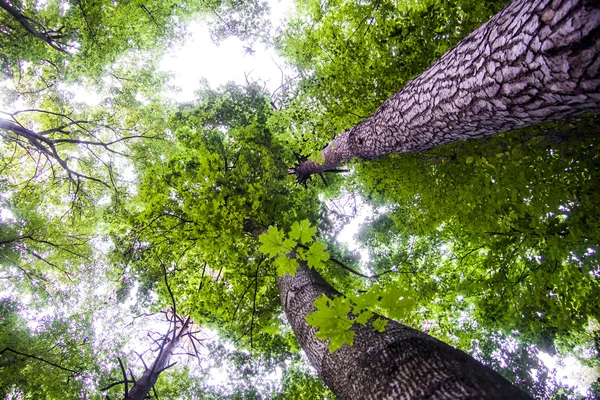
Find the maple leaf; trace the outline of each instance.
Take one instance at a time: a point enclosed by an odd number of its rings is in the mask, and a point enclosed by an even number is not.
[[[267,233],[263,233],[259,236],[259,240],[262,244],[259,249],[262,252],[272,257],[276,256],[282,249],[282,247],[284,244],[284,233],[273,226],[270,226]]]
[[[309,267],[313,268],[320,267],[324,266],[323,262],[329,260],[329,255],[326,250],[327,246],[324,242],[317,241],[312,244],[309,248],[308,252],[305,254],[307,263]]]
[[[312,242],[317,230],[315,227],[311,227],[309,221],[305,219],[299,223],[298,222],[294,222],[289,233],[289,237],[306,245],[310,244]]]
[[[415,306],[415,301],[409,297],[411,294],[411,290],[403,288],[394,284],[395,285],[388,285],[383,293],[379,306],[386,311],[388,316],[394,319],[399,320],[405,318],[408,313]]]
[[[378,318],[374,321],[373,321],[372,325],[377,331],[381,333],[385,331],[385,328],[389,321],[385,319],[379,318]]]
[[[277,274],[280,276],[284,276],[287,272],[290,276],[294,276],[299,265],[298,260],[291,258],[284,254],[280,254],[275,260],[273,264],[277,267]]]
[[[347,299],[343,297],[338,297],[331,299],[324,295],[313,302],[316,309],[313,313],[307,315],[306,319],[308,323],[318,329],[316,337],[323,340],[329,340],[328,348],[330,352],[334,352],[345,344],[352,345],[355,333],[349,330],[353,323],[348,317],[351,307]]]
[[[356,317],[354,321],[361,324],[361,325],[365,325],[371,318],[373,316],[373,312],[366,310],[358,315],[358,317]]]

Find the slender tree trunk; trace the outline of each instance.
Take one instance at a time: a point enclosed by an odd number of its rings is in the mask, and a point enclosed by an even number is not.
[[[330,354],[327,342],[316,337],[316,329],[307,323],[306,316],[316,310],[312,303],[323,294],[332,298],[341,295],[313,269],[308,268],[305,261],[298,260],[300,266],[294,276],[286,275],[278,278],[281,301],[288,320],[302,348],[322,379],[340,399],[504,399],[513,400],[531,398],[495,372],[468,355],[430,336],[392,320],[389,321],[384,332],[379,334],[370,324],[363,325],[355,324],[352,329],[355,333],[353,346],[345,346]],[[243,229],[257,237],[263,232],[246,221]]]
[[[309,161],[297,165],[292,171],[302,183],[312,174],[332,169],[351,159],[375,159],[394,153],[419,152],[450,142],[488,136],[543,122],[569,118],[600,109],[600,2],[596,0],[514,0],[488,22],[464,39],[429,68],[382,104],[372,116],[338,136],[322,152],[324,162],[320,164]]]
[[[158,378],[163,371],[170,366],[169,364],[171,357],[181,338],[188,333],[189,325],[191,320],[188,316],[183,325],[170,341],[162,347],[157,357],[150,368],[147,368],[141,378],[136,381],[133,387],[128,393],[126,400],[141,400],[145,399],[149,392],[155,384]]]

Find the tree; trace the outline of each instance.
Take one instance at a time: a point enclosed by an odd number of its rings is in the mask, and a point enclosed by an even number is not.
[[[531,398],[497,374],[467,355],[423,333],[392,320],[384,319],[383,329],[374,322],[382,318],[371,313],[369,320],[354,324],[351,344],[333,352],[311,323],[309,317],[323,296],[333,300],[340,297],[340,293],[329,284],[303,260],[298,260],[296,272],[280,274],[278,283],[281,301],[288,320],[308,358],[324,381],[339,398],[347,399],[392,397],[412,399],[427,398],[443,398],[450,394],[455,398],[509,398],[526,399]],[[351,316],[351,306],[338,303],[333,307],[337,318],[344,320]],[[262,231],[247,221],[244,228],[248,232],[258,238]]]
[[[597,123],[587,118],[558,124],[552,124],[478,141],[461,142],[421,154],[407,154],[356,165],[355,188],[373,206],[387,204],[386,213],[375,218],[361,230],[360,240],[370,251],[370,268],[377,274],[396,265],[405,285],[415,287],[419,303],[429,310],[411,323],[420,326],[428,326],[426,321],[437,321],[429,333],[462,349],[472,349],[475,330],[485,335],[497,331],[509,336],[518,331],[518,338],[535,343],[541,352],[571,352],[565,344],[577,339],[584,348],[593,343],[593,336],[586,335],[588,323],[600,314],[596,304],[583,299],[599,290],[598,281],[594,274],[598,260],[595,250],[598,236],[595,217],[598,180],[589,172],[597,170],[597,162],[589,152],[598,144]],[[468,324],[455,334],[453,326],[460,324],[459,314],[469,315],[478,326]],[[389,169],[404,173],[384,175]],[[570,173],[578,174],[582,179],[572,180]]]
[[[170,361],[178,347],[183,345],[183,342],[186,338],[192,342],[197,340],[194,335],[196,332],[192,332],[193,322],[189,317],[182,317],[176,314],[171,308],[163,312],[169,323],[169,330],[158,339],[152,338],[153,342],[158,345],[157,354],[152,364],[148,367],[140,354],[139,357],[145,367],[142,376],[137,380],[129,368],[129,378],[122,360],[118,358],[123,380],[111,384],[101,391],[105,391],[114,386],[124,384],[124,400],[141,400],[149,396],[149,392],[153,389],[160,375],[166,370],[176,364],[176,362],[171,363]],[[196,351],[195,357],[199,356],[195,343],[193,346]],[[129,391],[129,383],[133,384]]]
[[[45,42],[52,48],[61,52],[68,53],[63,46],[65,45],[59,41],[64,36],[61,32],[62,28],[57,30],[52,30],[24,15],[16,8],[8,2],[4,0],[0,2],[0,7],[7,11],[10,15],[14,17],[25,30],[36,38]]]
[[[321,153],[322,162],[304,161],[289,171],[297,176],[299,182],[305,182],[312,174],[331,170],[352,159],[369,159],[380,158],[393,153],[419,152],[450,142],[488,136],[543,122],[573,117],[599,109],[597,56],[599,51],[598,28],[600,24],[600,10],[597,5],[580,1],[549,2],[545,1],[528,2],[515,0],[485,24],[471,34],[420,75],[391,97],[370,117],[337,137]]]
[[[4,398],[22,397],[27,399],[40,398],[75,398],[84,393],[91,393],[93,387],[97,386],[99,380],[107,379],[110,373],[101,361],[104,352],[113,350],[104,347],[105,343],[97,336],[99,332],[93,328],[93,320],[97,318],[88,310],[67,310],[66,306],[53,308],[54,314],[43,315],[48,303],[40,302],[41,307],[31,304],[21,304],[11,298],[5,298],[0,301],[2,316],[0,320],[0,366],[2,370],[0,392]],[[28,313],[35,313],[35,318],[31,317]]]
[[[244,219],[255,219],[266,225],[285,227],[305,218],[317,225],[320,213],[315,186],[303,190],[285,179],[285,168],[295,156],[282,144],[288,137],[277,135],[265,126],[273,112],[269,107],[268,99],[255,87],[239,88],[231,85],[220,92],[208,90],[200,93],[200,102],[182,107],[169,122],[174,140],[166,144],[140,143],[135,159],[140,169],[140,185],[137,197],[120,221],[120,231],[114,232],[117,265],[138,275],[150,291],[166,292],[156,285],[161,270],[155,259],[157,254],[173,262],[173,290],[182,296],[181,307],[202,325],[218,328],[222,335],[258,357],[278,357],[278,353],[294,351],[287,334],[273,334],[283,328],[277,316],[274,270],[291,266],[281,262],[269,263],[257,250],[257,245],[239,232]],[[409,271],[391,269],[386,276],[394,276],[384,284],[389,288],[372,297],[371,307],[381,308],[381,313],[400,320],[405,316],[379,306],[378,296],[393,307],[399,289],[417,285],[420,275],[429,273],[427,267],[415,260]],[[348,282],[351,278],[340,276],[332,265],[328,268],[323,265],[316,267],[325,279],[350,298],[357,289],[366,290],[377,285]],[[472,276],[495,279],[492,294],[515,287],[514,282],[503,281],[482,266]],[[448,290],[448,302],[455,302],[456,288],[432,284],[430,288],[414,297],[441,296]],[[543,284],[528,276],[527,268],[541,272],[539,265],[525,262],[524,270],[518,270],[525,291],[534,281],[536,286]],[[544,291],[527,292],[532,304],[553,302]],[[543,309],[550,328],[554,317],[563,318],[564,308]],[[479,144],[488,151],[513,143],[498,137],[499,145]],[[569,159],[557,161],[549,155],[548,161],[558,170],[569,164]],[[593,158],[573,170],[586,174],[595,162]],[[537,161],[537,167],[543,169],[536,152],[523,159],[525,163]],[[457,265],[446,261],[447,274],[456,273]],[[595,315],[591,292],[586,315]],[[588,290],[589,283],[583,274],[576,281]],[[414,274],[414,279],[404,284],[403,274]],[[432,309],[435,305],[420,299],[423,308]],[[515,164],[507,173],[524,170],[522,166]],[[451,159],[450,155],[436,153],[429,156]],[[379,181],[390,175],[378,169]],[[436,238],[431,248],[445,244]],[[575,311],[571,309],[568,319],[576,320]],[[467,334],[463,349],[471,347]],[[460,168],[471,166],[461,158]],[[498,296],[488,295],[482,299],[496,300]],[[481,180],[490,180],[483,169]],[[502,265],[496,258],[493,265],[499,269]],[[541,232],[535,225],[533,239]],[[418,209],[408,215],[419,218]],[[473,235],[482,236],[475,225]],[[509,307],[504,307],[504,313],[513,312]],[[423,170],[433,166],[424,162]],[[538,220],[536,213],[528,222]],[[432,223],[434,233],[440,226]],[[498,212],[488,216],[493,221]],[[581,147],[583,143],[573,142],[574,146]],[[447,166],[457,169],[456,162]],[[473,291],[480,281],[472,283]],[[524,250],[524,257],[533,258]],[[541,208],[540,213],[546,214],[546,208]],[[520,298],[515,294],[514,304]],[[349,351],[346,345],[340,351]],[[304,306],[312,307],[309,300]],[[432,258],[432,262],[445,260]]]
[[[127,217],[131,227],[116,235],[119,239],[116,249],[123,261],[154,287],[161,266],[152,261],[157,253],[175,263],[173,271],[173,289],[185,299],[181,306],[203,325],[218,328],[221,333],[258,356],[265,353],[273,355],[275,346],[282,346],[273,334],[275,306],[272,280],[274,267],[286,269],[285,263],[269,263],[256,250],[256,245],[240,234],[238,230],[243,219],[255,218],[273,225],[290,226],[300,212],[313,218],[314,194],[312,189],[300,190],[284,180],[281,169],[293,157],[262,124],[269,114],[267,99],[252,87],[243,90],[230,86],[226,92],[220,94],[210,91],[202,94],[203,102],[195,106],[184,107],[171,121],[175,138],[174,148],[144,146],[137,157],[144,162],[139,198]],[[344,346],[331,356],[327,355],[327,345],[322,336],[308,339],[305,334],[296,332],[303,346],[310,342],[319,344],[319,352],[309,357],[313,360],[325,358],[340,359],[349,353],[358,360],[364,338],[375,336],[376,330],[370,324],[357,333],[354,347]],[[481,372],[483,367],[476,362],[425,335],[385,320],[392,332],[380,334],[391,340],[398,331],[411,332],[421,347],[434,346],[454,362],[456,357]],[[305,321],[306,315],[313,310],[312,301],[325,291],[330,295],[339,293],[327,284],[328,289],[312,288],[314,296],[301,302],[303,313],[299,314],[288,309],[293,327],[315,332]],[[354,386],[324,378],[341,396]],[[317,279],[316,272],[302,267],[297,274]],[[455,379],[468,387],[472,375],[466,374]],[[393,293],[380,292],[392,305],[395,301]],[[501,378],[487,371],[492,381],[503,382]],[[162,163],[147,163],[157,157],[161,158]],[[332,275],[323,265],[320,270]],[[379,295],[375,295],[372,306],[376,304]],[[312,355],[309,343],[307,353]]]
[[[384,273],[400,277],[396,285],[415,288],[416,302],[423,309],[402,320],[480,358],[483,342],[499,334],[514,341],[531,340],[538,350],[552,354],[571,353],[575,347],[591,349],[588,357],[577,351],[583,362],[597,366],[595,322],[599,314],[591,293],[597,292],[597,232],[592,209],[597,202],[597,162],[592,154],[597,144],[597,123],[583,118],[515,132],[486,140],[459,142],[422,153],[408,153],[356,165],[346,177],[347,197],[358,191],[363,200],[380,212],[365,225],[364,250],[369,249],[370,261],[362,266],[376,275]],[[376,104],[372,97],[391,95],[391,74],[370,71],[395,71],[396,88],[419,71],[419,65],[445,46],[455,30],[409,22],[421,19],[428,21],[457,17],[458,21],[473,20],[459,13],[481,2],[419,2],[413,13],[389,8],[385,1],[367,5],[338,1],[331,7],[307,1],[310,14],[302,14],[304,26],[291,32],[284,43],[285,54],[299,64],[301,102],[294,100],[285,112],[286,129],[308,154],[318,148],[319,139],[334,131],[348,128],[358,116],[371,114],[383,99]],[[494,362],[497,372],[507,367],[505,362]],[[338,178],[338,174],[326,177],[330,185]],[[327,272],[327,281],[340,284]],[[514,381],[512,370],[502,373]]]
[[[479,318],[479,315],[494,310],[488,321],[520,313],[531,299],[527,316],[544,311],[544,326],[550,329],[566,320],[574,322],[566,327],[574,337],[585,327],[581,321],[595,316],[594,298],[597,297],[590,275],[584,280],[576,268],[567,269],[578,257],[585,272],[595,272],[590,253],[597,249],[596,228],[583,230],[584,217],[576,214],[581,210],[591,225],[596,219],[594,211],[595,142],[576,143],[581,148],[566,156],[562,148],[550,148],[541,155],[527,153],[524,160],[539,169],[561,170],[561,176],[572,181],[550,211],[539,203],[537,190],[544,184],[531,184],[533,178],[516,179],[514,191],[525,191],[514,202],[530,203],[513,209],[509,218],[498,209],[511,204],[501,203],[486,216],[485,232],[473,223],[461,232],[459,217],[467,219],[483,209],[475,198],[477,188],[458,195],[466,204],[454,220],[435,220],[436,203],[415,205],[424,198],[431,199],[436,191],[390,196],[393,223],[374,226],[372,236],[366,235],[373,246],[387,249],[393,257],[377,257],[383,262],[370,268],[374,274],[354,270],[333,257],[341,258],[339,250],[330,245],[331,263],[327,261],[325,238],[332,230],[323,217],[327,214],[319,195],[324,186],[327,197],[341,190],[336,182],[343,178],[336,175],[303,190],[285,175],[296,156],[288,143],[295,139],[286,131],[274,129],[272,110],[267,97],[254,86],[241,89],[231,85],[222,91],[200,91],[198,102],[181,107],[166,123],[157,117],[156,134],[164,133],[160,141],[139,140],[127,145],[131,163],[137,167],[135,180],[119,204],[104,204],[103,197],[93,196],[86,204],[89,216],[77,223],[102,236],[81,244],[95,254],[109,253],[111,262],[99,262],[87,271],[91,290],[103,280],[110,281],[106,297],[115,295],[118,303],[133,295],[139,300],[135,307],[162,309],[175,293],[181,314],[188,314],[203,326],[217,329],[237,350],[230,352],[243,388],[249,388],[247,397],[258,397],[268,392],[254,389],[251,377],[278,368],[286,371],[289,360],[298,360],[299,347],[278,306],[276,281],[289,301],[294,293],[298,303],[283,305],[290,312],[289,321],[298,330],[310,333],[298,335],[312,359],[323,359],[325,364],[316,363],[320,371],[339,394],[355,395],[372,386],[356,384],[366,380],[380,386],[386,384],[357,371],[357,380],[340,374],[340,368],[328,368],[336,360],[346,363],[349,357],[363,361],[365,342],[389,339],[393,343],[399,331],[414,348],[435,348],[436,352],[416,351],[412,362],[426,364],[425,354],[447,366],[459,361],[469,365],[476,376],[485,376],[500,386],[507,383],[466,356],[421,333],[393,322],[394,319],[421,328],[418,318],[401,310],[411,302],[421,306],[415,313],[447,314],[446,320],[434,318],[440,329],[431,328],[432,333],[447,338],[454,332],[462,333],[460,346],[469,350],[473,338],[478,340],[497,332],[477,330],[477,336],[462,326],[441,334],[444,321],[455,321],[463,303],[449,305],[466,285],[451,286],[453,280],[463,283],[471,277],[479,279],[466,288],[473,289],[484,278],[483,299],[513,301],[519,308],[507,310],[478,302],[475,309],[466,310]],[[62,240],[52,240],[58,247],[37,241],[47,239],[38,229],[50,223],[41,218],[56,213],[56,200],[38,211],[35,198],[26,191],[18,194],[34,209],[29,227],[21,215],[0,226],[6,243],[1,243],[10,287],[19,273],[11,264],[22,257],[22,266],[35,257],[34,253],[60,267],[71,266],[63,248],[80,244],[70,237],[76,224],[63,228],[59,219],[51,234]],[[446,162],[459,173],[470,167],[480,167],[475,177],[490,182],[489,170],[503,167],[502,162],[512,161],[506,181],[515,177],[515,171],[531,169],[512,160],[514,140],[486,143],[495,145],[478,154],[471,142],[468,156],[456,148],[407,158],[424,158],[423,164],[414,163],[433,182],[445,171],[436,162]],[[262,226],[292,227],[292,230],[305,226],[315,236],[319,224],[320,239],[295,250],[299,257],[307,257],[307,264],[286,256],[271,262],[260,250],[256,240],[241,230],[245,220],[257,221]],[[444,246],[469,246],[465,251],[478,253],[472,238],[486,235],[498,239],[482,251],[490,253],[487,264],[471,262],[464,271],[458,270],[462,265],[444,254]],[[364,186],[364,192],[375,198],[374,192],[382,188],[389,195],[392,192],[393,177],[378,160],[379,176]],[[30,134],[51,130],[65,123],[58,120],[23,121]],[[473,381],[473,376],[456,367],[446,382],[472,388],[481,383]],[[395,226],[403,221],[399,215],[406,207],[406,219],[421,219],[431,227],[412,232]],[[564,285],[565,292],[558,292],[559,300],[540,288],[566,276],[574,281]],[[428,53],[438,40],[445,41],[446,33],[456,30],[451,22],[437,21],[446,27],[424,46],[423,53]],[[193,374],[169,369],[158,382],[171,384]],[[413,237],[422,257],[418,259],[401,256]],[[548,308],[545,305],[570,302],[572,298],[564,299],[572,290],[582,289],[573,306]],[[356,36],[375,29],[369,17],[356,12],[362,22]],[[54,277],[70,276],[38,259],[40,273],[55,272]],[[356,3],[356,9],[369,8],[373,13],[390,5],[384,0],[366,5]],[[520,231],[488,229],[499,214],[507,225]],[[308,285],[303,288],[312,295],[304,297],[303,293],[287,287],[305,279],[319,286]],[[10,152],[5,158],[11,165],[7,182],[15,183],[17,165],[10,160]],[[138,96],[132,91],[119,100],[128,109]],[[435,305],[432,293],[443,292],[445,310]],[[450,16],[470,3],[464,0],[452,2]],[[426,273],[441,271],[440,276],[431,276],[420,288],[416,282]],[[166,270],[160,260],[168,260],[169,286],[161,285]],[[396,233],[388,242],[381,238],[391,224]],[[288,385],[293,393],[306,393],[302,385]],[[543,254],[543,263],[535,248],[557,255],[552,259]],[[4,130],[4,136],[15,140],[25,137]],[[308,378],[308,391],[323,391]],[[45,193],[49,184],[36,186],[36,193]],[[169,387],[168,394],[176,397],[179,387]],[[413,295],[409,290],[413,285],[424,292]],[[292,247],[282,239],[281,247],[291,252]],[[526,376],[532,364],[526,363],[521,367]],[[527,251],[518,247],[525,236]],[[442,236],[450,232],[457,237],[454,240]],[[92,162],[86,169],[98,174]],[[105,386],[86,383],[86,389]],[[106,365],[106,360],[98,357],[98,366]],[[513,253],[518,262],[503,257]],[[369,359],[378,373],[380,370],[374,359]],[[284,273],[298,269],[293,278]],[[549,215],[563,209],[565,215]],[[418,215],[426,210],[434,217]],[[513,290],[513,298],[502,295]],[[440,261],[439,270],[430,265]],[[383,95],[369,92],[369,98]],[[448,213],[450,205],[438,211]],[[325,291],[332,299],[319,296]],[[556,260],[552,270],[548,260]],[[477,353],[485,344],[473,348]],[[47,50],[56,51],[40,41]],[[570,244],[582,242],[576,249]],[[589,302],[584,309],[578,303]],[[301,115],[311,120],[315,115]],[[553,158],[566,157],[558,163]],[[53,196],[63,202],[61,194]],[[339,348],[330,355],[328,349]],[[356,302],[362,301],[361,311]],[[122,83],[127,81],[115,76]]]

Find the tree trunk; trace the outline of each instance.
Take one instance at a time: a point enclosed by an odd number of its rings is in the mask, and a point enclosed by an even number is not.
[[[450,142],[488,136],[544,122],[569,118],[600,109],[600,2],[593,0],[514,0],[488,22],[473,32],[420,75],[384,102],[372,116],[338,136],[322,152],[324,162],[320,164],[309,161],[297,165],[292,171],[302,183],[312,174],[332,169],[351,159],[375,159],[394,153],[419,152]]]
[[[331,298],[341,295],[314,270],[307,267],[306,262],[298,259],[300,265],[293,277],[287,274],[277,278],[282,305],[291,326],[309,360],[328,387],[341,399],[484,399],[504,399],[513,400],[531,398],[494,371],[478,362],[467,354],[421,332],[378,315],[372,318],[384,318],[388,321],[384,333],[379,333],[369,324],[364,325],[356,324],[351,328],[355,334],[353,347],[346,345],[333,353],[329,353],[327,341],[316,338],[316,329],[307,323],[306,316],[316,310],[312,303],[323,294]],[[262,233],[261,229],[254,226],[251,221],[245,221],[244,230],[257,238]]]
[[[306,322],[306,315],[314,311],[313,302],[323,294],[332,297],[341,295],[315,271],[307,267],[304,261],[298,260],[300,264],[295,276],[280,276],[278,281],[282,304],[289,322],[309,360],[323,380],[340,399],[530,399],[530,397],[492,370],[484,366],[468,355],[430,336],[392,320],[388,322],[384,333],[379,333],[369,324],[364,325],[356,324],[352,329],[355,333],[353,346],[345,346],[330,355],[326,342],[315,337],[316,330]]]
[[[170,366],[169,361],[181,338],[188,333],[189,325],[191,320],[188,316],[183,325],[167,344],[161,347],[159,354],[150,368],[147,368],[141,378],[136,381],[133,387],[128,393],[125,400],[142,400],[146,398],[149,392],[155,384],[161,373]],[[176,325],[174,328],[177,331]]]

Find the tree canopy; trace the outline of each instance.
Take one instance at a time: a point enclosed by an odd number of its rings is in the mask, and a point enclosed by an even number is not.
[[[318,161],[320,152],[333,137],[371,115],[381,103],[505,6],[506,1],[297,1],[295,14],[276,31],[268,31],[268,4],[258,1],[158,2],[49,1],[32,3],[0,1],[0,41],[2,62],[0,137],[0,395],[6,398],[125,398],[147,374],[157,378],[147,393],[155,398],[335,398],[308,363],[279,300],[278,276],[292,274],[305,262],[342,296],[318,299],[306,320],[333,353],[352,345],[359,324],[384,332],[390,317],[471,354],[535,398],[595,398],[599,392],[600,361],[599,158],[600,122],[595,114],[500,134],[496,137],[447,144],[424,152],[395,155],[372,161],[353,160],[344,169],[316,175],[300,186],[288,170],[307,159]],[[192,103],[178,104],[164,96],[170,77],[157,69],[157,59],[169,46],[186,38],[185,23],[193,18],[203,18],[217,42],[229,36],[271,44],[293,71],[272,94],[258,84],[201,87]],[[588,374],[585,389],[570,388],[544,361],[551,356],[561,361],[576,359],[580,375]],[[363,221],[354,240],[368,258],[346,248],[338,239],[343,226],[357,218]],[[81,92],[94,93],[98,100],[84,102],[76,97]]]

